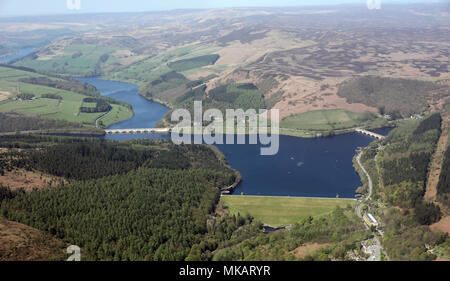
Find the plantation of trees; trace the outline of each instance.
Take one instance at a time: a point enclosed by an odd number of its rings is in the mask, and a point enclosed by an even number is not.
[[[445,205],[450,206],[450,146],[448,146],[445,152],[440,176],[439,181],[437,188],[437,196],[438,200],[445,204]]]
[[[157,98],[168,102],[166,95],[161,94],[170,89],[173,89],[186,84],[190,82],[185,76],[175,71],[171,71],[160,76],[154,79],[139,89],[140,94],[150,99]]]
[[[210,250],[217,248],[220,242],[229,238],[238,227],[250,223],[250,219],[237,219],[233,216],[222,218],[215,223],[207,223],[211,218],[219,197],[220,187],[231,185],[236,177],[235,172],[220,159],[215,151],[205,146],[177,146],[165,141],[137,140],[121,143],[100,140],[80,139],[61,137],[28,137],[11,136],[0,139],[1,146],[23,148],[20,152],[11,152],[12,157],[2,157],[0,163],[4,166],[7,158],[9,165],[29,169],[34,169],[70,179],[70,184],[42,191],[34,191],[30,193],[14,192],[4,187],[0,187],[0,215],[8,219],[26,224],[51,234],[58,238],[79,246],[84,250],[85,259],[102,260],[183,260],[191,254],[191,259],[195,259],[195,251],[190,251],[193,245],[207,247],[201,242],[212,235],[210,231],[218,234],[208,243],[209,254],[203,253],[205,258],[211,256]]]
[[[220,86],[211,90],[209,93],[209,97],[205,99],[205,103],[211,103],[213,104],[218,103],[221,105],[217,108],[240,108],[245,110],[249,109],[253,109],[257,110],[260,109],[265,108],[264,98],[255,85],[250,83],[244,84],[233,84]]]
[[[384,185],[380,191],[389,205],[399,207],[403,209],[390,208],[385,212],[377,214],[383,218],[385,234],[383,238],[383,246],[392,260],[433,260],[437,257],[430,253],[425,245],[433,247],[448,242],[448,234],[433,232],[427,226],[440,220],[442,214],[439,205],[424,200],[425,189],[431,157],[436,147],[439,138],[442,119],[438,112],[419,121],[412,121],[408,124],[393,130],[389,136],[383,140],[382,144],[387,146],[378,154],[378,164],[382,181]]]
[[[215,64],[216,62],[220,57],[219,55],[215,54],[210,54],[212,55],[207,55],[186,59],[184,59],[169,63],[168,66],[172,69],[180,72],[192,69]]]
[[[184,94],[176,99],[177,104],[178,103],[182,103],[187,101],[188,99],[191,103],[195,100],[199,100],[202,99],[203,95],[204,95],[206,90],[206,86],[201,86],[189,91]]]
[[[378,108],[381,113],[389,114],[394,119],[404,117],[408,117],[413,114],[422,112],[426,110],[427,101],[432,94],[430,93],[441,86],[432,82],[408,79],[396,78],[391,78],[375,76],[363,76],[357,78],[348,80],[344,82],[339,86],[338,95],[345,98],[351,103],[361,103]]]
[[[441,115],[438,113],[434,113],[427,118],[420,122],[419,126],[414,130],[413,135],[417,136],[423,134],[428,131],[431,130],[436,130],[440,131],[442,119]]]
[[[381,177],[385,188],[384,193],[389,203],[405,208],[413,208],[417,205],[421,207],[416,209],[416,212],[423,212],[425,209],[421,203],[425,191],[425,187],[430,161],[440,135],[441,118],[439,114],[433,114],[417,124],[413,124],[408,127],[394,130],[392,134],[382,142],[389,144],[380,154],[379,162]],[[437,212],[439,210],[428,206]]]
[[[80,107],[80,112],[91,113],[103,112],[107,112],[111,110],[112,108],[112,107],[109,103],[104,100],[100,99],[99,98],[96,102],[96,106],[94,107]]]
[[[188,170],[177,170],[140,168],[123,176],[117,175],[95,180],[81,182],[63,187],[17,196],[13,199],[2,201],[2,215],[8,219],[20,222],[48,232],[56,237],[78,245],[88,251],[93,259],[142,260],[183,260],[188,254],[192,245],[200,242],[206,231],[206,219],[218,197],[219,191],[217,185],[221,175],[212,171],[198,169]]]

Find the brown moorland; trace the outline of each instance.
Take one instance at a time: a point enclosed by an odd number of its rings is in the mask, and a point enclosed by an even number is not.
[[[331,245],[330,243],[318,244],[320,243],[309,243],[298,247],[292,251],[290,252],[297,258],[304,258],[314,253],[314,252],[323,248],[325,248]]]
[[[64,259],[64,252],[65,244],[62,242],[36,229],[25,225],[0,218],[0,261],[55,261]]]

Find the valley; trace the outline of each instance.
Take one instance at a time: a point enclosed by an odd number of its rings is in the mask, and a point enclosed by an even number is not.
[[[82,247],[82,261],[343,261],[358,260],[430,261],[450,259],[449,216],[449,155],[448,131],[450,95],[449,56],[450,28],[448,6],[436,4],[385,4],[381,10],[370,10],[362,5],[189,9],[153,12],[54,15],[29,17],[0,17],[0,93],[0,260],[65,260],[65,248],[71,245]],[[249,144],[250,133],[245,130],[245,144],[172,144],[170,133],[155,133],[160,128],[169,131],[177,124],[170,117],[176,109],[186,109],[192,116],[195,101],[202,101],[203,110],[254,109],[279,110],[280,120],[269,120],[280,127],[278,154],[267,156],[259,154],[264,143]],[[104,135],[106,130],[139,129],[155,129],[154,133]],[[377,139],[361,133],[361,128],[376,133]],[[224,122],[235,127],[235,119]]]

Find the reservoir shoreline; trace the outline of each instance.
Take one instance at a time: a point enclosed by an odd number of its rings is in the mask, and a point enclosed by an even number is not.
[[[232,168],[239,172],[235,183],[221,191],[238,194],[242,193],[246,196],[270,196],[316,198],[334,198],[336,194],[343,198],[354,198],[357,187],[362,184],[361,179],[354,169],[352,160],[354,156],[356,148],[368,145],[373,139],[352,132],[353,128],[332,131],[330,135],[323,131],[297,130],[280,128],[280,141],[281,151],[274,157],[261,158],[257,151],[261,145],[215,145]],[[96,87],[102,95],[126,102],[132,106],[133,116],[125,120],[114,123],[107,128],[112,129],[154,128],[157,123],[161,121],[173,106],[154,99],[150,100],[139,93],[139,86],[126,82],[110,80],[102,80],[106,77],[79,77],[78,80]],[[53,134],[79,136],[94,136],[117,140],[123,140],[135,138],[168,138],[168,135],[105,135],[104,131],[96,129],[88,129],[83,131],[71,129],[62,131],[31,131],[23,133],[36,134]],[[25,55],[35,50],[31,48],[23,51],[11,59],[19,59],[20,54]],[[96,123],[107,115],[107,114],[96,120]],[[302,162],[301,166],[295,164]]]
[[[231,195],[223,194],[220,196],[240,196],[244,197],[265,198],[271,198],[269,197],[276,198],[296,198],[315,199],[320,199],[339,200],[351,200],[355,201],[358,199],[356,198],[344,198],[338,197],[340,198],[326,197],[317,197],[299,196],[286,196],[268,195]]]
[[[284,128],[280,128],[279,135],[289,136],[301,138],[320,138],[346,134],[354,132],[357,127],[349,127],[351,128],[336,129],[332,130],[303,130]],[[80,77],[78,78],[87,79],[91,78],[94,79],[98,79],[104,81],[108,81],[124,83],[130,84],[136,86],[138,89],[138,94],[144,99],[150,102],[158,103],[172,110],[175,108],[171,103],[167,102],[154,98],[149,98],[146,96],[141,94],[139,90],[140,86],[136,84],[131,83],[127,81],[117,80],[112,79],[108,77],[96,76],[89,77]],[[365,129],[370,130],[374,130],[388,128],[392,128],[396,126],[396,122],[391,120],[388,124],[381,126],[374,126],[364,127]],[[156,123],[158,123],[164,119],[164,115],[162,118]],[[108,127],[109,128],[118,123],[115,123]],[[248,131],[244,134],[248,135]],[[146,126],[142,128],[147,128]],[[130,118],[129,119],[133,118],[134,116]],[[119,123],[124,121],[120,121]],[[332,132],[330,135],[330,131]]]
[[[243,193],[247,196],[268,196],[318,198],[331,198],[336,199],[336,195],[343,199],[350,199],[355,198],[355,190],[362,185],[361,179],[354,169],[352,161],[355,151],[359,147],[366,146],[374,140],[367,136],[348,131],[330,136],[313,136],[309,138],[287,135],[280,131],[280,152],[274,156],[259,156],[259,149],[262,144],[252,145],[215,145],[225,157],[229,166],[238,171],[243,178],[231,188],[225,188],[220,191],[230,190],[233,196]],[[82,78],[83,82],[96,86],[101,94],[129,103],[133,108],[136,114],[131,118],[107,127],[111,129],[123,129],[152,128],[171,109],[157,102],[146,99],[139,94],[137,85],[127,83],[95,78]],[[105,138],[119,141],[138,138],[163,139],[169,139],[170,135],[151,134],[147,135],[131,134],[133,135],[106,135]],[[298,167],[299,160],[304,164]]]

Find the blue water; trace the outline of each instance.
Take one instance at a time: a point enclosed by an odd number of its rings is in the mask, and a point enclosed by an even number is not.
[[[289,196],[328,197],[354,198],[356,189],[362,184],[359,176],[353,168],[352,159],[357,148],[366,146],[375,139],[368,136],[355,133],[350,133],[331,137],[312,139],[287,136],[280,136],[280,148],[279,153],[273,156],[260,156],[260,144],[252,145],[248,144],[240,145],[216,145],[226,157],[230,165],[241,173],[243,180],[233,194]],[[126,83],[100,80],[95,78],[82,78],[81,81],[94,85],[102,94],[130,103],[133,107],[136,113],[134,117],[126,121],[111,126],[111,128],[152,128],[155,122],[159,121],[169,109],[163,105],[146,100],[139,95],[137,86]],[[169,135],[154,135],[121,135],[107,136],[108,139],[117,140],[123,140],[135,138],[157,138],[170,139]],[[384,128],[372,131],[386,135],[392,128]],[[300,167],[299,162],[303,163]]]
[[[19,59],[26,56],[31,53],[37,48],[33,47],[30,47],[28,48],[20,49],[18,52],[18,53],[12,55],[1,57],[0,58],[0,63],[8,63],[14,60]]]
[[[163,117],[170,109],[162,104],[150,101],[142,97],[138,92],[138,86],[133,84],[115,81],[102,80],[97,78],[76,78],[81,81],[93,85],[100,91],[103,96],[107,96],[119,100],[124,101],[131,105],[135,114],[132,118],[119,123],[114,124],[109,127],[109,129],[134,128],[154,128],[156,122],[160,121]]]
[[[374,140],[366,136],[352,133],[349,134],[326,138],[311,139],[286,136],[280,136],[280,148],[278,154],[271,156],[259,156],[259,145],[218,145],[232,167],[240,171],[244,179],[233,194],[292,196],[321,197],[334,197],[338,194],[341,198],[353,198],[357,187],[362,184],[352,165],[352,159],[357,147],[367,145]]]

